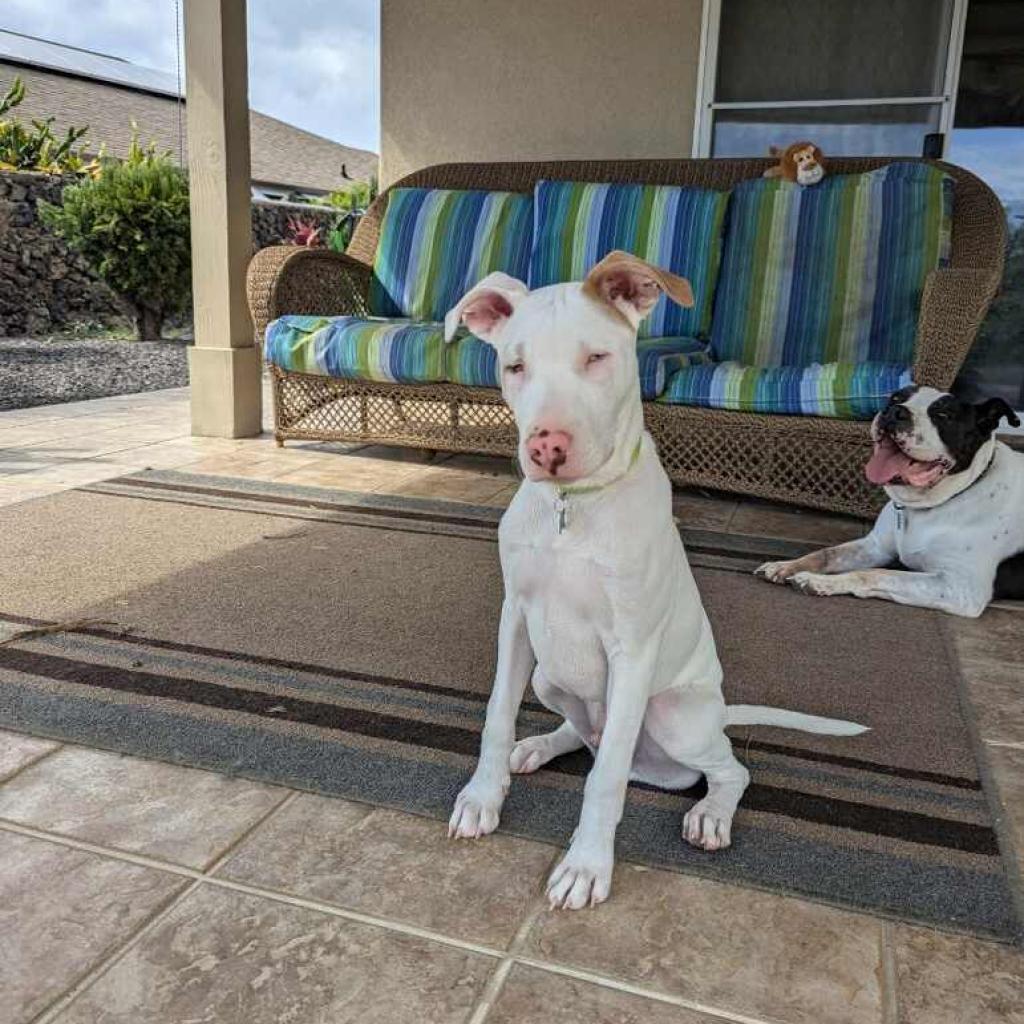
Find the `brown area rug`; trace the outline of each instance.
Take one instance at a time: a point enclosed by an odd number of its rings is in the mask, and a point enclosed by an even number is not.
[[[245,775],[446,818],[454,794],[473,768],[493,668],[501,589],[495,509],[150,471],[0,510],[0,532],[8,554],[0,587],[0,628],[7,634],[43,629],[0,646],[0,726]],[[1006,938],[1019,929],[960,696],[959,680],[940,614],[877,602],[813,599],[754,580],[749,572],[760,560],[802,553],[804,545],[688,529],[682,530],[719,643],[729,702],[771,704],[864,722],[873,730],[860,738],[833,738],[764,728],[735,730],[733,742],[754,777],[737,817],[732,848],[716,855],[694,851],[679,839],[680,815],[701,793],[700,786],[682,794],[631,785],[619,840],[620,855],[634,860]],[[564,843],[575,824],[588,759],[575,754],[514,782],[501,827],[517,834]],[[519,720],[521,733],[551,729],[555,719],[529,695]]]

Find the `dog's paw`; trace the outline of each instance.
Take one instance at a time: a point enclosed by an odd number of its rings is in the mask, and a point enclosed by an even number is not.
[[[526,774],[534,772],[549,761],[552,757],[549,740],[545,735],[526,737],[516,743],[510,756],[510,771],[514,774]]]
[[[722,808],[716,807],[713,800],[706,798],[696,803],[684,817],[682,828],[683,838],[692,845],[711,852],[727,848],[731,843],[731,830],[732,814],[723,813]]]
[[[796,561],[765,562],[754,571],[754,575],[776,584],[783,584],[794,574]]]
[[[547,895],[551,909],[581,909],[588,906],[593,906],[606,900],[610,892],[613,867],[613,855],[610,851],[605,853],[579,848],[574,841],[566,855],[551,874],[547,884]]]
[[[817,596],[830,596],[845,592],[837,581],[837,577],[831,577],[826,575],[804,571],[797,573],[789,578],[787,582],[793,587],[806,594]]]
[[[494,831],[499,823],[504,794],[499,787],[496,791],[472,781],[458,794],[449,824],[448,833],[449,838],[479,838]]]

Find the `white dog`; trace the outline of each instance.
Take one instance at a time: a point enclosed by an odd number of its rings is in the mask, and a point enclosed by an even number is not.
[[[729,845],[733,814],[750,778],[723,731],[728,724],[769,724],[848,736],[864,730],[851,723],[753,706],[725,707],[721,691],[722,673],[710,627],[673,520],[670,484],[644,427],[636,355],[636,328],[664,291],[673,301],[692,305],[689,283],[618,251],[605,258],[584,281],[530,290],[521,282],[501,273],[491,274],[463,298],[445,320],[449,340],[461,322],[497,349],[502,369],[502,390],[519,426],[519,458],[526,477],[500,523],[499,542],[505,587],[495,682],[488,706],[477,770],[457,798],[448,834],[476,838],[495,830],[512,772],[531,772],[557,756],[587,746],[596,759],[585,785],[582,813],[569,850],[547,882],[551,905],[576,909],[608,898],[612,874],[614,841],[629,778],[681,790],[706,775],[709,791],[684,817],[683,833],[688,842],[711,851]],[[538,699],[566,720],[552,733],[515,742],[516,713],[530,679]]]
[[[883,485],[890,499],[867,537],[788,561],[763,564],[756,572],[773,583],[788,583],[817,596],[848,594],[859,597],[876,597],[972,617],[979,616],[993,597],[1024,598],[1024,559],[1018,557],[1024,550],[1024,457],[992,436],[1003,416],[1016,426],[1020,422],[1004,399],[990,399],[974,406],[930,387],[909,387],[896,392],[871,424],[875,450],[864,471],[871,482]],[[898,560],[907,570],[885,568]]]

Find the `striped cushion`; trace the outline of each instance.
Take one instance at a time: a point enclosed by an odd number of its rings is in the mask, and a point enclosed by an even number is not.
[[[661,401],[668,403],[743,411],[830,417],[844,419],[870,419],[885,406],[891,393],[911,383],[911,370],[897,365],[878,363],[812,365],[805,367],[754,367],[728,362],[723,364],[687,366],[673,376]]]
[[[707,345],[690,338],[639,339],[637,349],[641,393],[644,399],[653,399],[662,394],[668,380],[674,372],[684,365],[711,361]],[[447,371],[449,382],[472,386],[500,387],[501,381],[499,365],[495,350],[490,345],[467,333],[462,333],[448,346]]]
[[[530,261],[529,284],[533,288],[580,279],[611,250],[621,249],[690,279],[696,305],[686,310],[663,297],[640,326],[640,337],[688,336],[706,339],[711,325],[712,301],[719,267],[727,193],[689,187],[545,181],[536,184],[534,199],[534,245]]]
[[[463,331],[449,344],[446,356],[447,378],[450,382],[469,386],[500,387],[500,371],[496,351],[491,345],[474,336]]]
[[[267,361],[285,370],[343,378],[413,383],[445,381],[445,347],[442,324],[364,319],[356,317],[284,316],[267,326],[264,353]]]
[[[265,360],[287,371],[354,379],[415,383],[448,381],[469,386],[500,387],[500,370],[494,347],[463,330],[450,345],[443,342],[443,323],[359,318],[288,315],[272,322],[267,329],[264,348]],[[706,345],[689,338],[657,338],[638,342],[638,359],[642,394],[646,399],[659,396],[672,373],[684,365],[709,359]]]
[[[711,362],[707,344],[693,338],[660,338],[638,339],[637,350],[639,372],[642,398],[650,400],[659,397],[665,389],[667,382],[675,372],[683,366]]]
[[[532,235],[532,197],[523,194],[499,192],[435,190],[416,188],[398,188],[390,191],[375,259],[369,297],[370,310],[374,315],[440,321],[470,288],[492,271],[504,271],[519,279],[526,279]]]
[[[756,366],[806,366],[816,362],[880,362],[906,364],[912,361],[920,300],[927,273],[948,262],[953,196],[953,180],[932,166],[910,163],[895,163],[868,173],[829,177],[817,185],[806,188],[780,179],[757,179],[741,183],[733,190],[712,331],[712,345],[716,358]]]

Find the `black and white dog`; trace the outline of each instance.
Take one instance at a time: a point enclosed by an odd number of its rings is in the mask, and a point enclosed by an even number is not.
[[[883,486],[890,499],[867,537],[788,561],[765,563],[755,572],[773,583],[788,583],[810,594],[876,597],[976,618],[993,598],[1024,598],[1024,457],[993,437],[1003,417],[1016,427],[1020,422],[1006,401],[993,398],[974,406],[930,387],[908,387],[896,392],[871,425],[875,451],[864,469],[869,481]],[[905,568],[886,568],[896,563]]]

